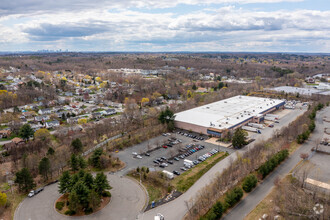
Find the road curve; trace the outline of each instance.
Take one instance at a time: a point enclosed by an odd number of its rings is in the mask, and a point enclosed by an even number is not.
[[[110,176],[108,173],[107,177],[112,187],[111,192],[112,195],[110,203],[100,211],[88,216],[78,217],[72,217],[61,215],[54,209],[55,202],[60,195],[58,191],[58,184],[55,184],[45,187],[44,191],[34,197],[24,199],[23,201],[15,211],[14,220],[51,220],[68,219],[105,220],[131,220],[136,219],[137,214],[140,213],[144,206],[147,199],[145,192],[138,183],[131,179],[114,174]]]

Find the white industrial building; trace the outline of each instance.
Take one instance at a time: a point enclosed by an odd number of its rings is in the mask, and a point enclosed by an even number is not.
[[[217,136],[220,137],[224,134],[237,128],[248,124],[249,123],[259,123],[264,120],[264,116],[268,113],[284,107],[285,102],[281,100],[248,96],[236,96],[227,99],[212,103],[175,114],[175,126],[182,129],[189,130],[199,133]]]

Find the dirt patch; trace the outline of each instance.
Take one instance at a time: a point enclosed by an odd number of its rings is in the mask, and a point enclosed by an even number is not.
[[[105,207],[110,201],[111,197],[102,197],[101,200],[100,206],[97,208],[91,213],[87,214],[82,210],[78,212],[74,215],[71,216],[81,216],[90,215],[95,213],[99,211]],[[65,215],[64,213],[69,210],[68,205],[67,207],[68,198],[68,194],[63,194],[62,196],[58,198],[54,205],[56,207],[56,203],[59,202],[63,202],[64,204],[63,208],[60,210],[57,209],[57,208],[55,208],[57,212],[58,212],[63,215]]]
[[[207,143],[210,143],[216,145],[222,146],[223,147],[227,147],[227,148],[231,147],[232,144],[231,143],[227,143],[218,141],[218,138],[212,137],[214,138],[209,138],[209,139],[204,141]]]

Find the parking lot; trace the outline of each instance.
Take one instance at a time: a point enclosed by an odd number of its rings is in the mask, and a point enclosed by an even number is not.
[[[191,132],[184,131],[180,130],[176,130],[176,131],[172,133],[168,133],[154,138],[132,147],[119,152],[116,156],[126,163],[126,168],[120,172],[124,174],[130,170],[135,168],[144,166],[149,168],[149,169],[158,171],[165,170],[172,172],[175,170],[181,173],[184,171],[179,168],[184,167],[184,158],[193,161],[198,160],[199,157],[208,153],[214,149],[230,153],[234,152],[234,150],[223,147],[209,143],[204,142],[208,138],[206,135],[202,135]],[[163,157],[167,158],[161,162],[157,164],[154,161]],[[165,163],[169,166],[163,167],[158,166],[162,163]],[[192,136],[196,136],[196,138],[188,137],[188,134]],[[145,155],[146,152],[149,152],[150,156]],[[179,160],[175,160],[174,157],[178,157]],[[203,138],[203,140],[198,140],[197,138]],[[182,158],[183,153],[187,155]],[[177,144],[168,144],[171,142]],[[155,150],[153,150],[157,146],[159,147]],[[199,148],[198,150],[198,146],[204,146]],[[182,132],[187,135],[181,134]],[[162,147],[166,145],[166,148]],[[187,152],[190,150],[190,153]],[[180,134],[177,132],[181,132]],[[189,148],[186,146],[190,146]],[[135,155],[139,155],[138,157]]]

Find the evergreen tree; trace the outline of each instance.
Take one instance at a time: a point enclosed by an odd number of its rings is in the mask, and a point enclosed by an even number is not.
[[[72,192],[75,192],[77,195],[79,203],[80,205],[81,203],[82,207],[87,207],[88,205],[88,199],[89,191],[90,191],[87,187],[83,182],[84,181],[78,181],[74,186],[72,189]]]
[[[69,162],[70,166],[73,171],[75,171],[79,170],[79,162],[77,156],[74,154],[72,154]]]
[[[55,151],[52,147],[49,147],[48,152],[47,150],[47,155],[54,155]]]
[[[66,121],[67,118],[65,113],[63,113],[61,118],[62,118],[63,121]]]
[[[89,196],[88,200],[91,208],[93,209],[97,208],[100,204],[101,203],[101,199],[100,195],[93,190],[91,190],[89,194]]]
[[[81,169],[85,169],[87,166],[86,160],[81,156],[79,156],[78,159],[79,166]]]
[[[221,202],[218,201],[213,207],[213,211],[216,217],[216,219],[220,219],[222,215],[223,211],[223,207]]]
[[[69,209],[73,211],[76,211],[81,208],[81,207],[78,196],[76,192],[71,192],[69,196]]]
[[[76,139],[72,141],[71,145],[73,149],[73,151],[77,153],[82,151],[83,146],[81,140],[78,138],[76,138]]]
[[[86,173],[83,180],[85,185],[90,189],[92,189],[94,185],[94,179],[91,173]]]
[[[44,157],[44,159],[43,157],[39,163],[39,167],[38,165],[39,170],[39,174],[41,174],[46,181],[48,178],[48,174],[50,170],[50,162],[48,158],[46,157]]]
[[[97,173],[97,174],[94,181],[94,188],[96,192],[100,195],[102,194],[104,190],[108,189],[112,189],[111,188],[108,182],[106,175],[102,172],[101,173]]]
[[[67,192],[70,192],[71,190],[71,177],[69,173],[69,171],[64,171],[59,180],[59,192],[63,194]]]
[[[246,141],[247,132],[240,128],[238,130],[237,128],[234,134],[232,139],[232,143],[235,148],[241,148],[245,145],[247,144]]]
[[[94,167],[97,168],[101,168],[101,160],[100,160],[102,153],[103,155],[103,150],[100,148],[99,148],[95,150],[92,155],[89,159],[89,163]]]
[[[34,131],[31,127],[30,124],[25,124],[20,128],[19,132],[19,136],[23,138],[25,140],[29,140],[29,139],[32,135],[33,137]]]
[[[35,184],[33,179],[32,176],[27,168],[23,168],[15,174],[15,183],[18,184],[19,188],[19,190],[24,191],[26,192],[30,190],[34,187],[35,187]]]

